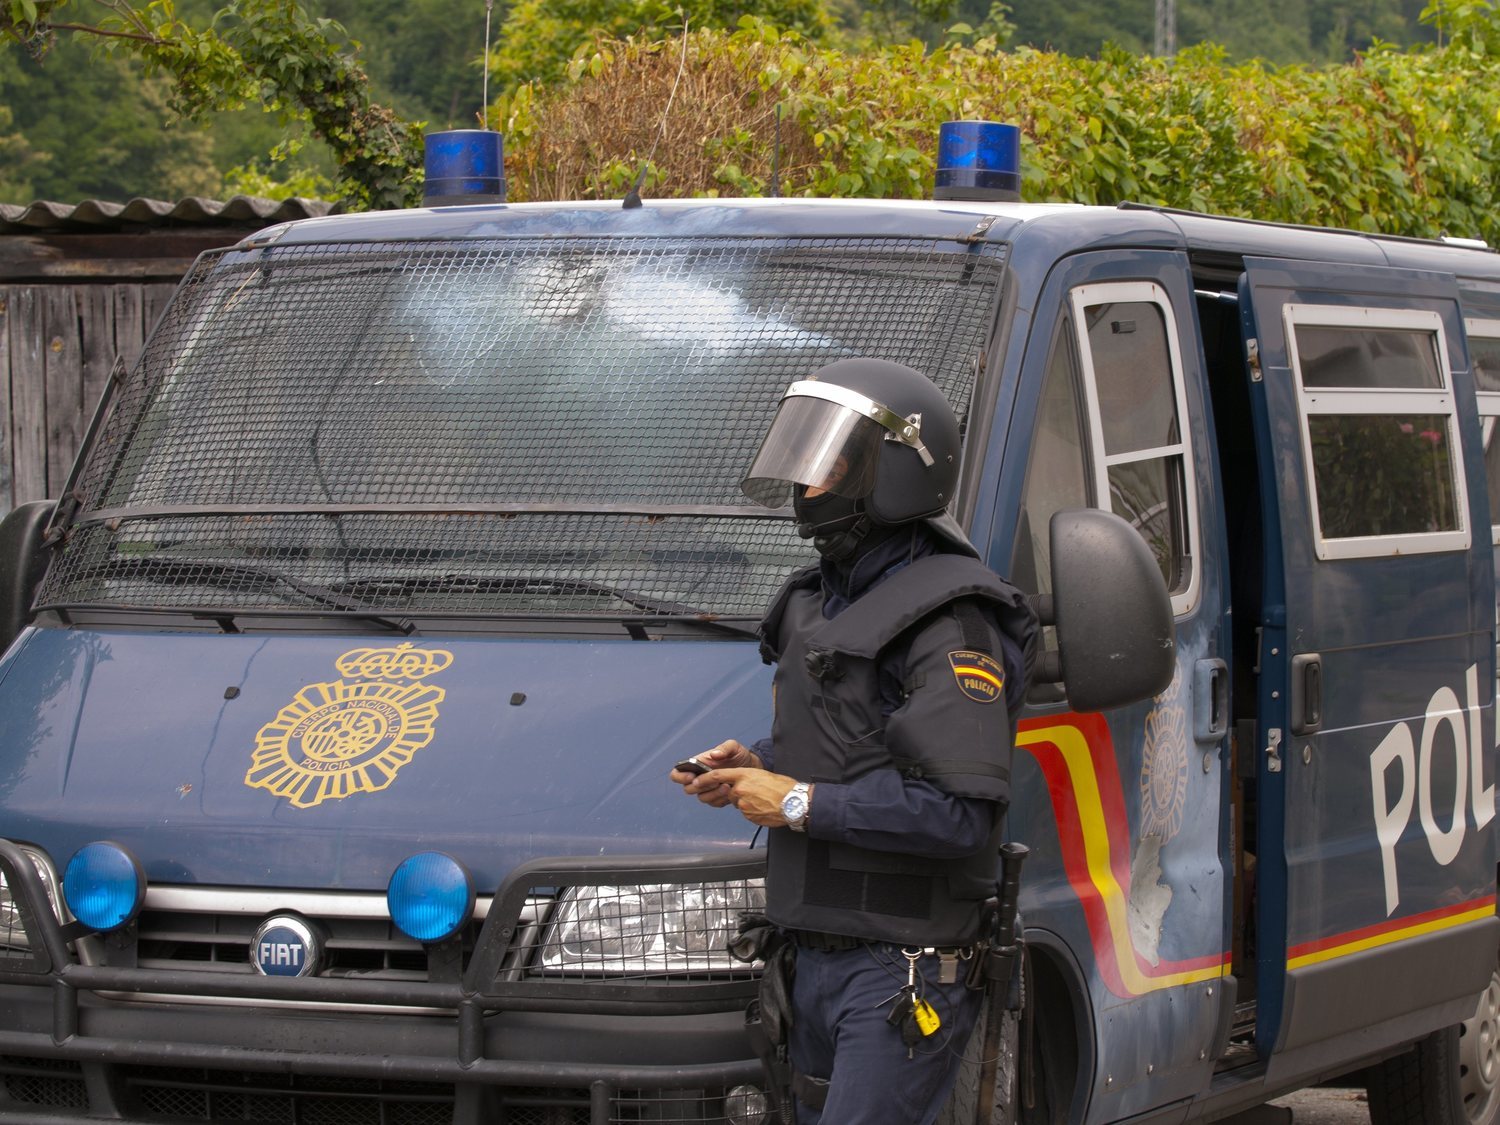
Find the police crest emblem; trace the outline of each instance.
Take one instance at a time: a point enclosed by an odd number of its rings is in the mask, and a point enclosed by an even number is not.
[[[1005,681],[1005,670],[993,657],[976,651],[958,650],[947,654],[958,688],[967,698],[982,703],[993,703],[1003,696]]]
[[[267,789],[299,808],[313,807],[324,801],[383,790],[393,782],[399,770],[432,740],[444,691],[423,681],[452,665],[452,653],[404,643],[393,648],[363,648],[344,653],[334,662],[341,680],[306,685],[258,734],[245,785]]]

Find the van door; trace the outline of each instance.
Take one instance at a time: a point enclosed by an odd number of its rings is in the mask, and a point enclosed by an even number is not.
[[[1263,484],[1265,597],[1259,625],[1258,993],[1257,1044],[1262,1055],[1274,1049],[1267,1078],[1382,1047],[1466,1018],[1493,969],[1496,943],[1493,746],[1493,581],[1478,424],[1455,282],[1451,276],[1419,271],[1246,258],[1240,304]]]
[[[1048,590],[1050,516],[1061,509],[1093,505],[1130,521],[1152,548],[1173,601],[1178,665],[1174,682],[1154,700],[1105,714],[1076,714],[1049,685],[1034,692],[1018,738],[1009,829],[1032,849],[1024,880],[1023,911],[1032,943],[1030,968],[1037,987],[1041,1086],[1052,1085],[1059,1069],[1078,1082],[1070,1097],[1047,1091],[1057,1120],[1118,1120],[1196,1093],[1211,1079],[1214,1045],[1227,1025],[1227,888],[1221,848],[1227,803],[1227,564],[1201,352],[1196,340],[1188,260],[1178,252],[1075,254],[1054,265],[1040,289],[1014,411],[1029,427],[1029,443],[1010,443],[998,480],[1021,483],[1018,495],[1003,500],[996,526],[1017,529],[1010,571],[1023,588]],[[1083,1044],[1077,1059],[1063,1060],[1076,1042]],[[1058,1029],[1070,1007],[1074,1023]]]
[[[1490,535],[1496,551],[1500,553],[1500,315],[1485,309],[1486,315],[1466,317],[1465,324],[1482,433],[1485,473],[1488,487]],[[1497,638],[1500,638],[1500,589],[1497,590]],[[1500,675],[1500,661],[1497,661],[1497,675]]]

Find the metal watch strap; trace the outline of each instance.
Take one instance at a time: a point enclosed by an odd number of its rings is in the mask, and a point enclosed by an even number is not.
[[[810,784],[803,782],[796,782],[788,793],[788,797],[799,794],[803,799],[803,814],[797,821],[788,821],[788,827],[797,832],[804,832],[810,815]]]

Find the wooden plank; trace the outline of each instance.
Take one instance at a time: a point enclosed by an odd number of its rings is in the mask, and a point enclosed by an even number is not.
[[[127,369],[133,367],[142,349],[146,327],[144,323],[144,299],[141,286],[132,284],[112,286],[111,294],[114,313],[114,344],[116,353],[123,361]]]
[[[134,279],[152,281],[179,278],[191,268],[194,258],[153,259],[120,259],[17,262],[0,257],[0,279],[13,281],[55,279],[62,282],[101,280],[125,281]]]
[[[11,371],[13,498],[15,504],[46,498],[47,489],[46,470],[46,373],[44,359],[46,343],[42,293],[45,287],[29,285],[14,287],[9,305],[11,332]]]
[[[113,290],[118,286],[90,285],[74,290],[78,306],[78,319],[82,334],[82,353],[79,440],[84,435],[97,407],[116,358]],[[70,461],[76,448],[68,454]]]
[[[12,490],[12,456],[10,393],[10,375],[11,369],[10,350],[9,313],[13,292],[12,287],[0,286],[0,508],[7,512],[16,505]]]
[[[43,354],[46,403],[46,497],[60,497],[82,434],[83,336],[77,299],[79,289],[66,286],[46,286],[41,289],[46,342]]]
[[[156,327],[161,315],[177,290],[177,284],[148,284],[143,287],[146,312],[145,323],[148,336]]]
[[[169,229],[155,228],[138,233],[108,232],[86,233],[60,233],[53,231],[15,232],[0,234],[0,280],[12,282],[41,280],[52,278],[82,281],[97,279],[102,283],[147,279],[170,282],[184,275],[201,252],[234,244],[252,231],[245,228]]]

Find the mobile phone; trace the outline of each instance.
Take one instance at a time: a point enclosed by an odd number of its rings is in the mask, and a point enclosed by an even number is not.
[[[694,758],[688,758],[677,762],[674,766],[674,770],[690,773],[696,775],[701,775],[709,771],[711,767],[708,766]]]

